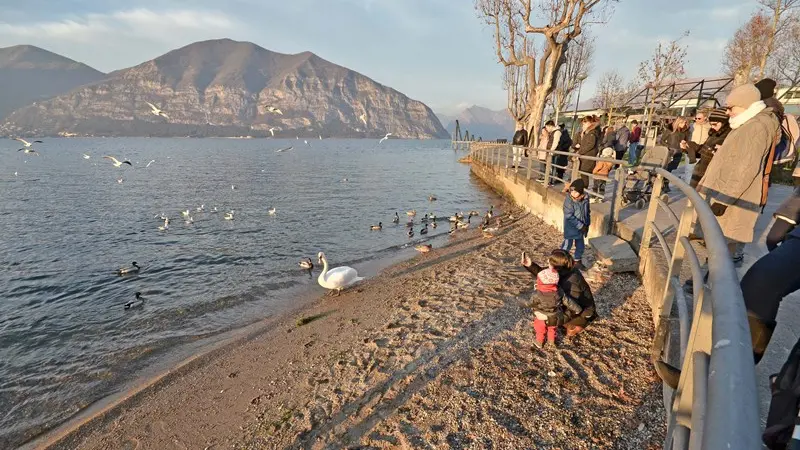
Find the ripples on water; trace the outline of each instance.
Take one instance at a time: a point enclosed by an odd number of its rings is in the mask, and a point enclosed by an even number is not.
[[[41,157],[15,152],[15,142],[0,145],[0,300],[0,449],[16,445],[47,428],[57,425],[98,399],[111,394],[143,368],[189,342],[257,321],[286,307],[298,289],[321,289],[296,264],[300,259],[324,251],[333,265],[365,263],[389,255],[407,242],[404,211],[432,212],[444,218],[458,211],[486,208],[491,201],[444,141],[350,140],[300,141],[207,139],[50,139],[40,146]],[[136,260],[143,269],[139,276],[117,277],[113,271]],[[147,301],[143,308],[127,311],[121,306],[140,291]],[[131,159],[135,167],[114,168],[102,155]],[[161,212],[173,219],[168,232],[158,232]],[[195,224],[187,227],[179,212],[190,208]],[[401,212],[401,227],[390,223],[395,211]],[[223,213],[235,209],[235,221],[223,221]],[[369,226],[383,221],[382,232],[369,232]],[[444,223],[430,235],[444,235],[448,227]],[[292,145],[294,150],[276,154],[275,149]],[[275,217],[267,214],[269,207],[278,208]],[[429,204],[428,195],[435,194],[439,200]],[[205,214],[194,210],[205,203]]]

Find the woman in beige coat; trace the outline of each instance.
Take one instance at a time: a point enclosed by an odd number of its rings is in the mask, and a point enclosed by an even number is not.
[[[755,224],[763,206],[766,202],[768,173],[767,168],[771,168],[775,144],[779,135],[779,124],[772,111],[761,101],[758,89],[752,83],[736,87],[729,95],[726,101],[732,130],[710,163],[705,174],[698,187],[698,191],[711,198],[711,208],[717,218],[727,240],[735,262],[742,262],[744,244],[753,241]]]

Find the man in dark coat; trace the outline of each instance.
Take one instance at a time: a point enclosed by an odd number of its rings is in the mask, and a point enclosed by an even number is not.
[[[708,119],[710,127],[706,141],[701,144],[684,140],[680,145],[681,149],[687,154],[690,163],[694,163],[697,161],[692,174],[690,185],[695,189],[702,178],[716,151],[721,146],[731,130],[728,117],[724,109],[714,109],[709,115]]]
[[[583,131],[580,139],[580,143],[576,146],[576,153],[580,155],[597,157],[599,152],[599,147],[602,141],[601,132],[599,128],[599,121],[595,121],[593,117],[589,116],[582,119],[582,127]],[[585,160],[580,160],[579,171],[586,173],[592,173],[596,162],[592,160]],[[584,186],[589,186],[589,176],[581,173],[581,178],[584,182]]]

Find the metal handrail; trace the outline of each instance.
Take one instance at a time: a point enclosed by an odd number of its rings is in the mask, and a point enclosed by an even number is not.
[[[653,235],[657,236],[669,265],[661,303],[654,312],[657,333],[653,354],[660,355],[663,348],[673,301],[681,301],[679,277],[684,260],[684,256],[688,256],[694,283],[693,302],[694,313],[687,343],[685,330],[681,331],[680,366],[680,377],[672,404],[670,425],[665,448],[695,449],[760,448],[760,427],[754,365],[749,327],[738,277],[728,250],[727,242],[716,218],[703,198],[690,186],[664,169],[659,168],[643,232],[640,254],[643,271],[647,270],[647,261]],[[656,214],[662,206],[658,201],[664,179],[669,180],[671,187],[678,189],[689,199],[675,230],[674,245],[671,250],[655,224]],[[705,294],[701,278],[699,259],[686,237],[693,228],[695,216],[702,230],[708,254],[709,282],[714,289]],[[688,314],[685,310],[680,312],[683,320]]]

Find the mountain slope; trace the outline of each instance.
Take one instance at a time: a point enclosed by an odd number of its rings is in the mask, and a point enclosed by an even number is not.
[[[13,111],[36,101],[44,100],[53,96],[64,93],[76,87],[99,80],[105,77],[103,73],[83,64],[37,47],[26,45],[19,45],[0,49],[0,87],[0,119],[5,117]]]
[[[515,130],[514,121],[506,110],[495,111],[479,106],[473,106],[466,109],[450,120],[447,126],[447,130],[451,136],[455,129],[455,120],[459,121],[462,134],[468,131],[470,135],[474,135],[476,138],[480,137],[484,140],[492,140],[500,138],[511,139]]]
[[[391,131],[396,137],[413,138],[447,137],[446,130],[427,106],[358,73],[327,61],[309,52],[291,55],[272,52],[251,43],[222,39],[191,44],[136,66],[111,73],[106,80],[81,87],[51,100],[23,108],[13,113],[0,130],[7,133],[52,134],[66,131],[80,134],[185,136],[190,135],[269,135],[269,129],[274,127],[276,136],[377,137]],[[151,114],[148,101],[168,114],[168,120]],[[283,114],[270,113],[270,108],[279,108]],[[366,113],[366,125],[358,118]]]

